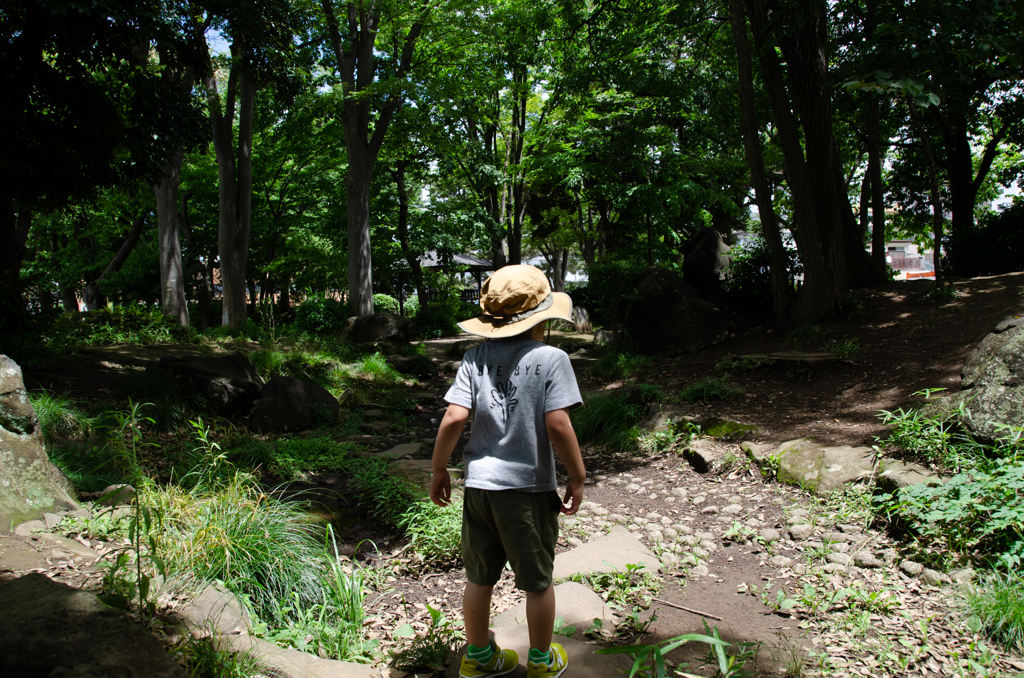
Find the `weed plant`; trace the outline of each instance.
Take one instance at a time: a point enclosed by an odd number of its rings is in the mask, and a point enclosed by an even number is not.
[[[999,643],[1008,651],[1019,655],[1024,654],[1024,578],[1018,571],[1005,574],[994,573],[987,578],[982,585],[973,586],[967,590],[966,599],[968,613],[978,618],[981,627],[994,640]]]
[[[422,557],[423,564],[428,567],[446,569],[458,566],[461,562],[460,546],[461,542],[462,506],[461,495],[453,495],[451,503],[445,507],[440,507],[427,500],[416,501],[399,519],[398,524],[408,537],[413,550]]]
[[[686,387],[679,392],[678,399],[690,403],[696,403],[709,404],[715,401],[728,399],[740,393],[739,389],[731,388],[722,378],[709,378]]]
[[[890,433],[881,443],[890,449],[894,448],[910,456],[947,472],[954,472],[975,467],[986,462],[986,448],[972,439],[956,422],[956,418],[965,416],[965,406],[961,405],[956,411],[947,415],[928,415],[921,409],[900,409],[893,411],[882,410],[879,415],[883,424],[892,426]],[[925,390],[913,394],[930,396],[933,390]]]
[[[399,529],[403,515],[415,501],[415,495],[409,482],[388,474],[389,463],[385,460],[377,459],[353,459],[347,468],[357,495],[357,501],[374,516],[392,528]]]
[[[440,611],[428,605],[427,609],[431,617],[431,622],[426,634],[417,634],[410,625],[405,624],[395,631],[396,639],[407,639],[407,642],[401,642],[393,652],[389,663],[397,670],[416,673],[443,671],[457,647],[463,641],[464,636],[456,623],[450,620]]]
[[[649,607],[653,598],[661,588],[660,580],[646,569],[644,565],[627,564],[625,571],[618,570],[602,573],[578,573],[571,576],[569,580],[583,584],[596,592],[610,605],[623,611],[643,610]]]
[[[339,443],[325,437],[287,439],[278,441],[273,445],[252,447],[263,457],[260,461],[265,464],[266,469],[273,477],[287,481],[303,478],[310,473],[337,471],[344,468],[349,460],[347,455],[357,446],[347,443]]]
[[[570,414],[574,429],[580,442],[587,444],[605,445],[613,451],[624,451],[635,447],[639,431],[637,427],[643,416],[645,408],[629,403],[623,396],[616,394],[584,395],[584,407],[573,410]]]
[[[730,356],[719,361],[716,365],[716,371],[726,374],[735,372],[748,373],[752,372],[760,367],[774,363],[771,359],[757,358],[747,356]]]
[[[189,633],[183,635],[181,642],[177,645],[175,654],[184,666],[189,676],[193,678],[248,678],[259,674],[260,661],[250,652],[234,652],[227,648],[218,648],[214,640],[216,634],[212,632],[204,637],[197,637]]]

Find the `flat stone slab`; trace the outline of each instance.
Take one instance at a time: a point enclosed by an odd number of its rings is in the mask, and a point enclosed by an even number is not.
[[[629,673],[632,663],[625,655],[596,655],[597,646],[584,642],[556,635],[552,640],[563,646],[568,656],[569,663],[561,678],[621,678]],[[515,650],[519,654],[520,664],[516,669],[505,675],[511,678],[526,678],[526,659],[530,645],[528,628],[525,623],[493,630],[494,638],[499,647]],[[445,678],[458,678],[461,658],[461,652],[450,664],[445,674]]]
[[[833,353],[829,352],[811,352],[794,350],[766,353],[748,354],[739,357],[754,360],[787,363],[794,363],[808,365],[829,363],[837,360],[837,356]]]
[[[371,455],[375,457],[384,457],[392,459],[401,459],[417,455],[423,451],[425,447],[422,443],[406,443],[397,445],[387,450]]]
[[[576,582],[566,582],[555,586],[556,606],[556,618],[561,617],[564,624],[575,626],[579,631],[590,628],[595,618],[602,620],[602,629],[613,631],[615,625],[612,610],[599,595],[584,585]],[[500,628],[527,623],[525,599],[515,607],[494,617],[491,622],[492,628]]]
[[[76,541],[63,536],[51,533],[40,533],[37,537],[41,540],[52,544],[56,547],[81,557],[96,559],[100,558],[101,554],[86,546]]]
[[[785,442],[780,446],[774,456],[779,460],[778,478],[780,482],[799,486],[820,496],[824,496],[848,483],[854,482],[870,475],[874,468],[875,460],[875,451],[868,447],[853,447],[847,446],[823,447],[806,438]]]
[[[345,436],[339,439],[339,442],[347,443],[370,444],[374,443],[378,440],[375,436],[366,434],[355,434],[353,435]]]
[[[661,564],[657,557],[640,541],[624,527],[615,524],[609,534],[586,543],[569,551],[556,555],[553,576],[556,580],[566,579],[576,573],[603,573],[617,571],[625,572],[627,564],[643,565],[652,573],[661,571]]]
[[[52,581],[42,574],[32,573],[4,584],[0,589],[0,671],[5,676],[116,676],[120,678],[188,678],[188,674],[168,652],[164,645],[128,615],[104,604],[94,594]]]
[[[946,478],[927,468],[915,463],[883,458],[880,463],[880,471],[876,478],[876,485],[891,493],[901,488],[921,484],[931,484],[936,485],[944,483]]]
[[[379,678],[380,672],[367,665],[319,658],[307,653],[292,649],[286,649],[264,640],[245,635],[225,635],[218,638],[218,646],[230,648],[234,652],[250,652],[277,678]]]
[[[206,587],[191,603],[178,612],[178,616],[182,619],[189,630],[196,629],[209,631],[214,635],[221,635],[247,633],[250,628],[248,611],[238,600],[234,594],[211,585]]]

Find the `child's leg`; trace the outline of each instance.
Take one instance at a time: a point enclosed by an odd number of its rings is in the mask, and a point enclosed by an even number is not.
[[[468,643],[479,648],[485,648],[489,643],[489,612],[493,586],[482,586],[467,581],[464,594],[463,611],[466,635]],[[553,627],[553,615],[551,623]]]
[[[556,611],[554,587],[550,586],[542,591],[527,593],[526,610],[531,648],[546,654],[550,648]]]

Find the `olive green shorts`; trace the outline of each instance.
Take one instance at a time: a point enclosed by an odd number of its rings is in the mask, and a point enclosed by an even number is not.
[[[561,503],[556,492],[526,492],[514,490],[495,491],[467,488],[464,497],[462,529],[462,554],[469,582],[483,586],[493,586],[499,579],[507,561],[515,575],[515,588],[529,592],[544,591],[551,585],[555,547],[558,536],[558,516]]]

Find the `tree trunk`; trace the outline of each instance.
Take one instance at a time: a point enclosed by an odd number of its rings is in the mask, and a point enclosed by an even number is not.
[[[188,211],[188,200],[193,192],[189,190],[181,199],[182,204],[181,211],[178,216],[181,228],[192,259],[197,271],[197,279],[196,298],[200,316],[200,328],[206,330],[214,325],[214,318],[212,308],[212,262],[213,258],[208,252],[204,263],[192,231]]]
[[[882,184],[882,170],[883,154],[881,150],[879,126],[880,118],[880,98],[872,93],[869,100],[868,121],[867,129],[868,175],[870,182],[872,213],[872,262],[876,277],[880,282],[888,279],[885,247],[885,219],[884,188]]]
[[[20,270],[25,254],[28,235],[32,220],[32,213],[29,207],[16,205],[13,195],[4,193],[5,187],[0,187],[0,332],[16,332],[26,311],[24,301],[21,296]]]
[[[179,232],[178,209],[178,195],[184,151],[180,149],[164,164],[159,180],[154,185],[157,210],[158,232],[158,245],[160,261],[160,274],[161,306],[164,313],[174,318],[179,325],[188,326],[189,322]]]
[[[423,275],[418,256],[412,251],[408,235],[409,201],[405,178],[405,170],[409,163],[408,159],[402,159],[397,161],[395,170],[391,173],[396,183],[399,205],[399,210],[397,226],[397,234],[400,246],[407,262],[411,273],[419,300],[426,300],[426,292],[423,285]]]
[[[104,306],[106,301],[100,287],[100,283],[121,269],[140,239],[146,213],[142,212],[134,218],[128,235],[109,263],[96,279],[88,283],[83,290],[83,299],[88,311],[98,310]]]
[[[940,254],[944,220],[943,209],[938,177],[938,167],[927,135],[913,100],[909,98],[907,102],[910,115],[919,132],[922,142],[929,169],[930,193],[933,216],[933,261],[935,269],[935,286],[940,288],[944,285],[940,263]]]
[[[364,153],[350,153],[348,159],[349,163],[345,181],[348,227],[348,290],[350,311],[356,315],[363,316],[373,313],[370,225],[370,215],[369,210],[372,176],[376,158]]]
[[[946,117],[936,112],[939,122],[946,159],[945,165],[948,181],[951,217],[951,230],[955,233],[971,228],[974,223],[974,210],[977,200],[977,196],[998,152],[998,147],[1010,129],[1011,123],[1007,122],[993,135],[983,150],[977,171],[974,168],[974,157],[968,133],[968,124],[963,114],[952,114]],[[920,130],[923,139],[926,131],[922,123]]]
[[[523,169],[523,155],[525,140],[528,94],[526,90],[527,82],[527,71],[525,65],[518,65],[514,68],[513,81],[513,91],[515,95],[512,113],[511,161],[513,173],[512,193],[513,219],[508,238],[509,254],[508,263],[514,265],[522,263],[522,231],[527,202],[526,187],[526,179]]]
[[[776,325],[785,327],[792,294],[788,280],[788,263],[772,199],[772,195],[764,164],[755,104],[751,53],[743,7],[743,0],[730,0],[729,7],[733,38],[738,57],[739,92],[742,135],[745,153],[760,217],[763,237],[768,247],[773,304]]]

